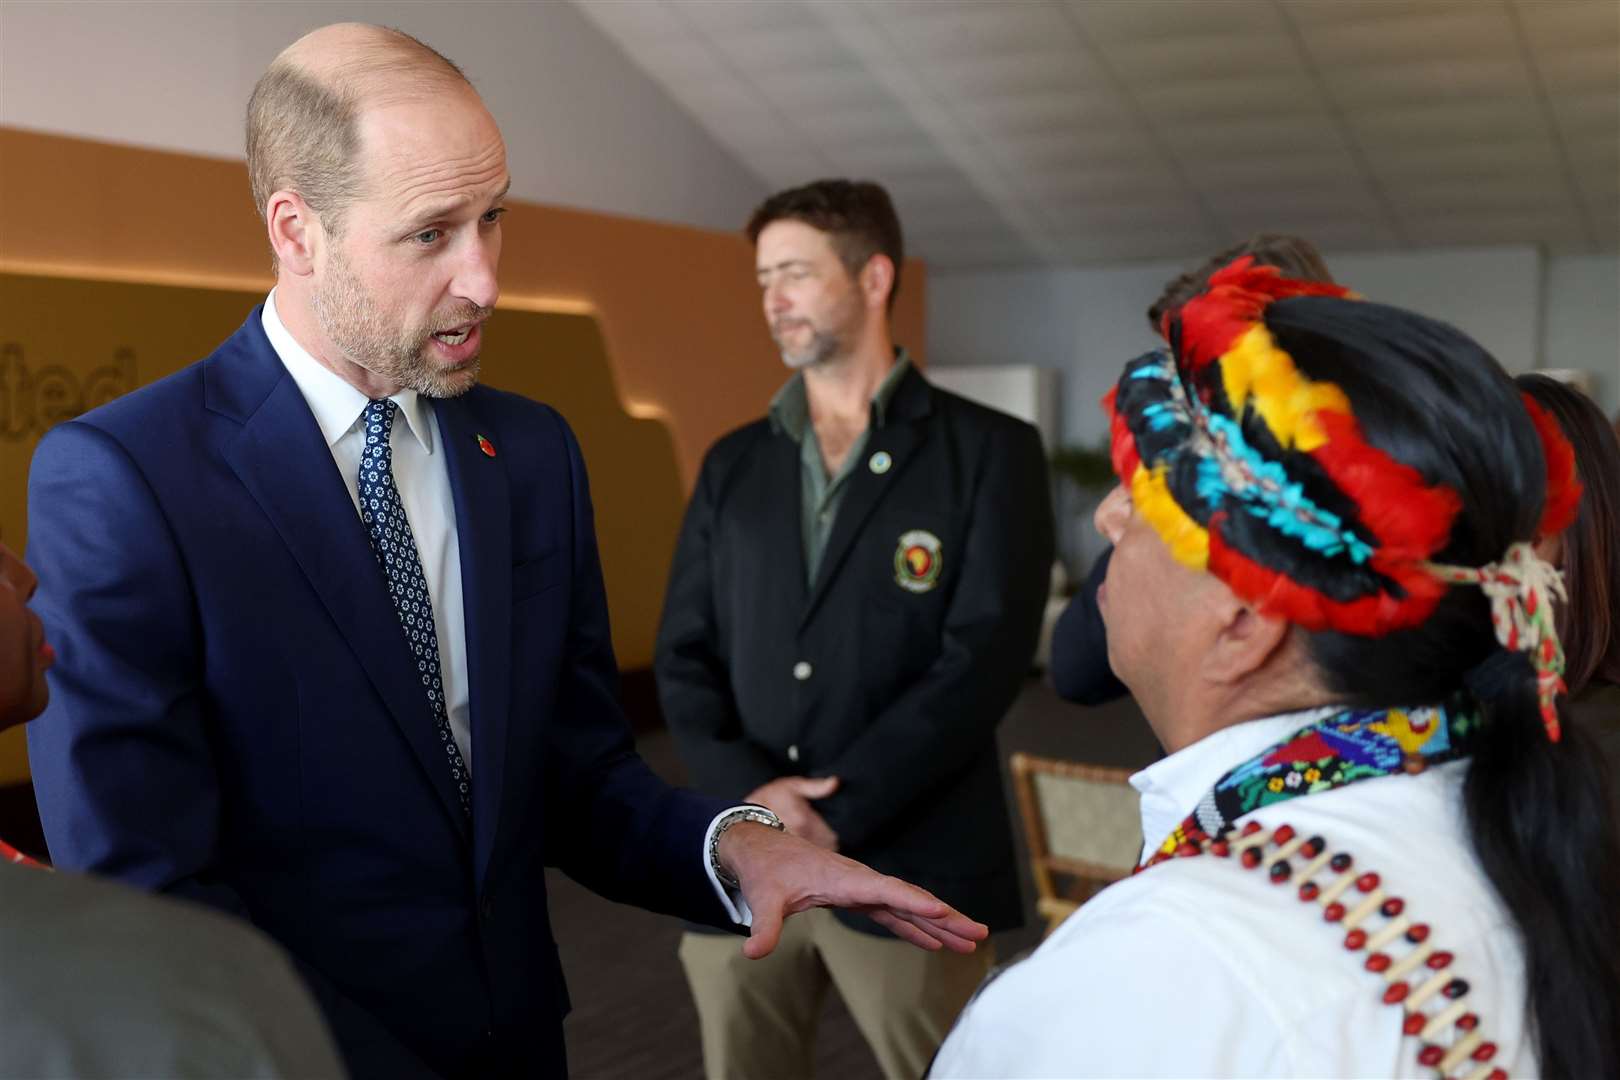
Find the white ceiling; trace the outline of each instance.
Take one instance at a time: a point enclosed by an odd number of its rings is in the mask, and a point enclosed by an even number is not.
[[[880,180],[896,198],[912,250],[940,268],[1011,264],[1079,264],[1204,255],[1259,231],[1295,231],[1332,250],[1383,250],[1490,244],[1539,244],[1556,253],[1620,250],[1620,0],[706,0],[572,0],[743,163],[775,189],[840,174]]]

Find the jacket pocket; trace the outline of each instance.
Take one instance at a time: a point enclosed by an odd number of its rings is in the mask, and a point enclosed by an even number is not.
[[[562,584],[566,577],[566,568],[560,549],[553,549],[515,566],[512,571],[512,593],[514,604]]]

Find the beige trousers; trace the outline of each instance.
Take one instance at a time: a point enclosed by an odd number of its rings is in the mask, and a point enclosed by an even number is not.
[[[989,944],[966,956],[945,950],[929,952],[892,938],[864,934],[845,927],[828,909],[813,909],[786,919],[779,947],[762,961],[743,957],[740,938],[728,935],[685,933],[678,951],[697,1005],[707,1080],[811,1080],[815,1027],[829,985],[836,987],[888,1080],[919,1080],[959,1013],[994,961]]]

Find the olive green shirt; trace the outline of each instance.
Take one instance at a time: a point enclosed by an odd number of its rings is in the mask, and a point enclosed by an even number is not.
[[[873,396],[868,427],[855,439],[836,477],[828,474],[811,421],[803,373],[797,371],[772,399],[768,413],[774,431],[787,435],[801,447],[801,529],[807,584],[813,585],[850,476],[856,468],[869,464],[861,460],[872,427],[883,427],[887,406],[899,384],[911,366],[905,349],[896,348],[896,361]]]

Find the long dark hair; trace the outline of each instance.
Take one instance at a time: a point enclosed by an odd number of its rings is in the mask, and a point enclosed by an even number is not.
[[[1551,742],[1542,728],[1532,667],[1522,653],[1508,653],[1495,639],[1487,600],[1476,587],[1452,587],[1424,625],[1375,639],[1322,631],[1308,636],[1310,655],[1333,689],[1357,704],[1379,706],[1441,700],[1462,688],[1472,693],[1485,720],[1464,787],[1465,810],[1475,854],[1519,927],[1526,959],[1527,991],[1543,1075],[1578,1077],[1611,1075],[1620,1061],[1620,853],[1597,753],[1575,725],[1565,723],[1562,742]],[[1515,384],[1481,347],[1451,326],[1383,305],[1324,298],[1297,298],[1274,303],[1265,314],[1266,326],[1307,377],[1334,382],[1347,394],[1368,442],[1461,495],[1464,504],[1438,562],[1477,567],[1501,558],[1511,543],[1533,538],[1545,496],[1546,470],[1540,444]]]
[[[1578,695],[1592,679],[1620,685],[1620,440],[1598,406],[1578,390],[1540,374],[1519,375],[1515,382],[1553,415],[1572,444],[1583,492],[1576,520],[1562,535],[1562,563],[1569,601],[1558,609],[1558,629],[1566,658],[1565,679],[1572,695]]]

